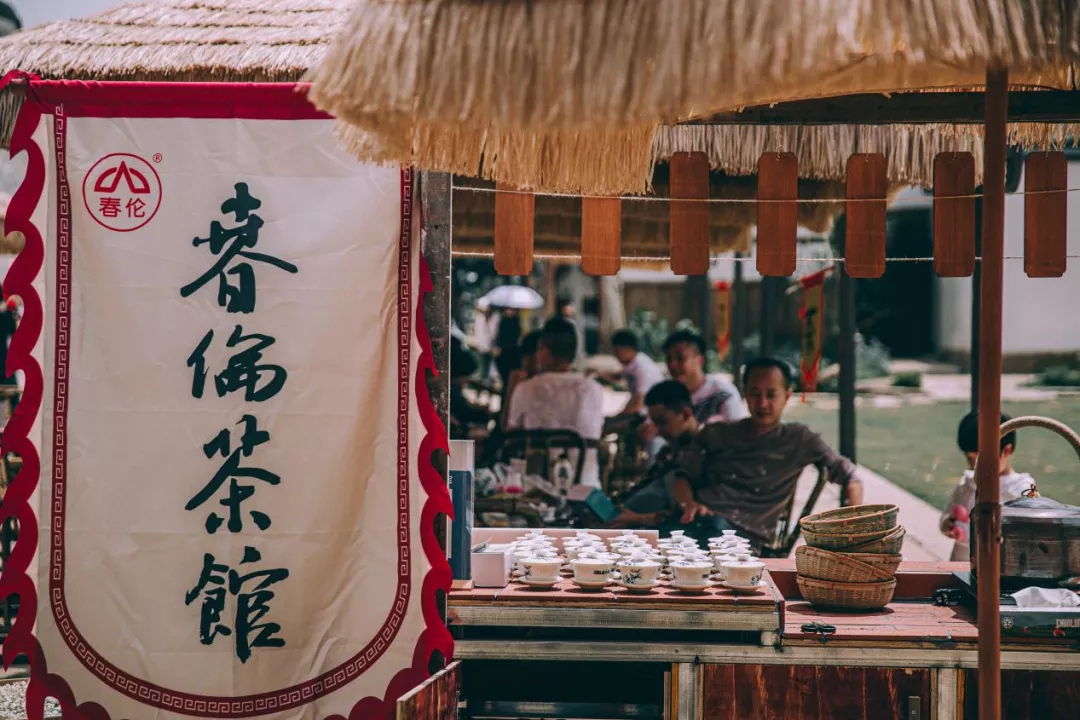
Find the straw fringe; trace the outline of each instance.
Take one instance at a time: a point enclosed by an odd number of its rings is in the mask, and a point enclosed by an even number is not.
[[[338,123],[336,131],[348,150],[367,161],[384,164],[406,162],[426,169],[500,182],[525,189],[553,189],[559,192],[616,195],[626,192],[638,194],[649,192],[653,166],[653,129],[649,127],[622,130],[574,131],[528,134],[491,132],[483,133],[468,129],[423,126],[414,132],[372,132],[344,123]]]
[[[1075,89],[1080,47],[1080,0],[623,0],[568,0],[477,2],[466,0],[360,0],[320,66],[311,74],[313,102],[378,139],[382,150],[358,153],[362,159],[393,159],[427,168],[462,172],[557,192],[634,193],[646,186],[650,168],[639,155],[612,159],[621,146],[637,151],[638,143],[618,140],[616,131],[639,138],[654,133],[653,160],[663,160],[676,150],[703,149],[716,167],[735,173],[754,173],[761,149],[780,143],[798,152],[803,176],[839,179],[851,151],[882,151],[889,157],[891,180],[928,185],[934,156],[939,149],[981,151],[977,129],[906,126],[784,129],[778,132],[752,128],[663,128],[659,126],[745,106],[849,93],[981,86],[988,63],[1005,62],[1016,85]],[[1070,129],[1038,126],[1014,131],[1014,138],[1058,143]],[[494,145],[526,166],[503,169],[489,160]],[[592,133],[593,145],[576,135],[567,149],[565,128]],[[461,144],[450,149],[433,146],[452,137]],[[556,163],[560,154],[569,160],[569,166]],[[596,135],[595,128],[620,128]]]
[[[162,0],[151,2],[127,3],[87,18],[48,24],[0,39],[0,66],[5,71],[19,69],[47,78],[126,81],[283,82],[298,81],[326,52],[333,34],[347,16],[350,0]],[[6,88],[0,95],[0,143],[6,148],[22,97]]]

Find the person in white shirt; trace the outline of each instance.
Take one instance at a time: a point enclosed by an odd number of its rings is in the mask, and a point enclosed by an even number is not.
[[[613,334],[611,340],[614,354],[623,367],[623,375],[631,396],[619,414],[646,414],[644,399],[652,387],[664,380],[664,376],[660,367],[649,357],[639,351],[639,340],[632,331],[624,329]]]
[[[958,431],[958,446],[966,458],[969,466],[962,476],[945,507],[940,520],[940,532],[956,540],[950,560],[955,561],[968,561],[970,556],[970,515],[976,501],[976,486],[974,469],[978,448],[978,412],[971,412],[962,419]],[[1002,502],[1022,497],[1031,497],[1039,495],[1034,478],[1029,474],[1015,472],[1011,464],[1017,441],[1015,431],[1001,437],[999,462],[1000,484],[1000,498]],[[1007,414],[1000,417],[1002,423],[1011,419]]]
[[[703,337],[687,330],[679,330],[668,337],[663,348],[671,378],[682,382],[690,392],[695,417],[701,425],[716,422],[733,422],[749,417],[749,413],[735,384],[721,376],[707,375],[705,371],[706,345]]]
[[[518,384],[510,399],[508,422],[509,429],[532,430],[572,430],[594,446],[587,449],[582,469],[581,484],[601,488],[598,458],[595,444],[600,439],[604,423],[603,406],[603,388],[599,383],[572,370],[577,354],[578,342],[576,328],[564,318],[553,318],[544,325],[537,348],[537,362],[541,373]],[[571,457],[571,461],[577,462],[577,458]]]

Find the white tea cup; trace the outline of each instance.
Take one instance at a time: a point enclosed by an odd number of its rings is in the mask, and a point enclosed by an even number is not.
[[[519,561],[522,568],[522,579],[542,582],[558,580],[562,564],[561,558],[555,557],[528,557]]]
[[[725,574],[728,585],[736,587],[756,587],[760,581],[765,567],[764,563],[749,555],[739,555],[733,560],[722,563],[722,567]]]
[[[588,582],[593,582],[601,580],[610,579],[611,575],[615,568],[615,563],[607,559],[597,558],[579,558],[571,563],[574,573],[575,580],[576,579]]]
[[[690,559],[684,559],[670,563],[676,584],[695,585],[700,585],[708,583],[714,567],[713,563],[704,560]]]
[[[655,582],[660,568],[659,563],[640,557],[633,557],[620,561],[617,566],[622,582],[627,585],[650,585]]]

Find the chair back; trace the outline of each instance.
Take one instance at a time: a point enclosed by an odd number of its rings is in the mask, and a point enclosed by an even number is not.
[[[787,500],[785,513],[778,526],[776,534],[772,541],[762,546],[760,553],[762,557],[778,558],[785,558],[789,556],[795,545],[801,533],[800,521],[814,512],[814,508],[828,480],[827,471],[824,466],[816,465],[818,476],[816,483],[796,520],[794,516],[796,495],[799,482],[794,483],[790,494]]]

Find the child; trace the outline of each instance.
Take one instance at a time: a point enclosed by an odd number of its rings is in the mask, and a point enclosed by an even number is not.
[[[978,417],[975,411],[963,417],[958,430],[958,444],[961,452],[965,454],[969,468],[964,473],[945,508],[940,521],[940,528],[942,533],[956,540],[951,557],[951,561],[968,561],[970,552],[969,539],[969,516],[974,507],[976,495],[976,486],[974,470],[978,447]],[[1010,463],[1016,448],[1016,432],[1011,432],[1001,438],[999,461],[1000,485],[1000,497],[1003,502],[1026,495],[1038,495],[1035,482],[1031,475],[1014,471]],[[1012,419],[1004,413],[1001,417],[1002,423]]]

